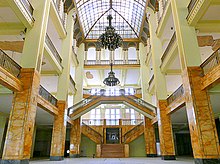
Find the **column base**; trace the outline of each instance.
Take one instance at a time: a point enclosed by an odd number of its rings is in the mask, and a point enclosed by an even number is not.
[[[175,155],[165,155],[163,156],[162,154],[161,158],[162,156],[162,160],[176,160],[176,159]]]
[[[64,160],[64,156],[50,156],[50,161],[59,161]]]
[[[157,154],[146,154],[147,157],[157,157]]]
[[[69,157],[72,158],[80,158],[80,155],[78,154],[70,154]]]
[[[1,161],[0,159],[0,164],[29,164],[29,159],[21,160],[6,160],[2,159]]]
[[[220,163],[220,159],[200,159],[196,158],[194,159],[195,163],[196,164],[219,164]]]

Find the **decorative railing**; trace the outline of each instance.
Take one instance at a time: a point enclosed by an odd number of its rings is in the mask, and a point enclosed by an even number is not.
[[[161,58],[162,63],[163,63],[165,58],[166,58],[168,53],[173,46],[176,40],[176,33],[174,32],[172,37],[168,45]]]
[[[32,6],[28,0],[20,0],[21,3],[27,12],[29,16],[33,19],[33,12],[34,10]]]
[[[65,19],[61,17],[59,10],[59,6],[57,5],[60,5],[56,2],[54,1],[56,0],[53,0],[54,5],[59,16],[59,18],[65,30]],[[64,14],[63,12],[63,16],[64,18]]]
[[[156,112],[156,107],[146,102],[140,98],[137,97],[133,95],[131,95],[128,93],[126,93],[124,89],[120,89],[120,91],[116,93],[112,93],[106,94],[105,90],[103,89],[101,89],[101,90],[93,95],[89,96],[89,97],[84,99],[78,103],[74,105],[73,106],[68,108],[68,115],[69,115],[76,111],[81,107],[83,107],[92,102],[100,98],[100,97],[107,96],[126,96],[126,98],[135,103],[139,106],[142,106],[150,110],[154,113]]]
[[[163,7],[163,11],[161,15],[158,20],[158,24],[160,24],[163,17],[165,13],[166,9],[168,5],[166,4],[168,4],[168,0],[163,0],[162,3]]]
[[[194,7],[196,3],[198,0],[191,0],[188,6],[188,12],[190,13]]]
[[[18,64],[3,51],[0,48],[0,66],[2,67],[16,77],[18,77],[20,73],[22,67]]]
[[[62,59],[59,54],[56,48],[50,38],[48,34],[46,34],[46,40],[45,41],[47,45],[56,59],[61,66],[62,60]]]
[[[39,95],[52,104],[52,105],[57,106],[57,99],[51,94],[42,86],[40,84]]]
[[[218,65],[220,64],[220,47],[219,49],[215,51],[212,55],[203,62],[200,66],[203,70],[204,75],[205,75]]]
[[[184,95],[184,89],[182,84],[175,92],[170,95],[167,99],[168,104],[170,104],[180,97]]]
[[[110,65],[110,61],[111,62],[115,65],[122,65],[126,64],[131,65],[135,65],[140,64],[140,61],[138,60],[130,60],[126,61],[122,60],[112,60],[114,61],[106,60],[102,60],[98,61],[94,60],[88,60],[83,64],[88,65],[98,65],[96,64],[105,65]]]
[[[125,144],[126,140],[132,136],[134,136],[138,131],[142,130],[142,127],[144,123],[142,122],[136,126],[124,134],[124,142]]]
[[[83,123],[87,125],[97,125],[95,126],[102,125],[137,125],[141,123],[142,121],[143,123],[143,119],[82,119],[82,123]]]
[[[151,86],[154,80],[154,75],[152,75],[148,83],[149,87]]]
[[[86,124],[82,122],[82,125],[86,128],[86,132],[92,134],[90,135],[94,135],[92,136],[97,139],[97,141],[98,139],[100,143],[103,143],[103,138],[101,134],[96,131]]]

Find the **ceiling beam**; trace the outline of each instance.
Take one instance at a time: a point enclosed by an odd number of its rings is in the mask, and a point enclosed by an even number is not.
[[[13,51],[15,52],[22,53],[23,49],[24,41],[0,41],[0,49],[5,50]]]

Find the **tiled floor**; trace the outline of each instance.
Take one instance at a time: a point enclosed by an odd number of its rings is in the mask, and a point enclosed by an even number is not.
[[[173,161],[165,161],[160,159],[162,158],[80,158],[70,159],[68,158],[63,161],[55,161],[43,160],[31,161],[30,164],[162,164],[166,163],[177,164],[194,164],[193,159],[191,158],[177,158],[177,160]]]

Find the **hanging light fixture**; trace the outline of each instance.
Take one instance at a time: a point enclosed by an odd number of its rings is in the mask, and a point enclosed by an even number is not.
[[[109,21],[109,27],[108,25],[105,29],[105,33],[101,34],[99,38],[98,39],[98,43],[99,43],[101,48],[107,49],[111,51],[113,51],[119,47],[121,46],[123,41],[121,36],[115,32],[115,28],[112,26],[111,21],[114,18],[110,15],[109,14],[107,18]]]
[[[111,62],[110,67],[111,65],[111,71],[108,73],[108,77],[104,79],[103,83],[108,86],[115,86],[119,84],[121,82],[118,80],[119,79],[115,77],[115,73],[112,71],[112,67],[113,65]]]

